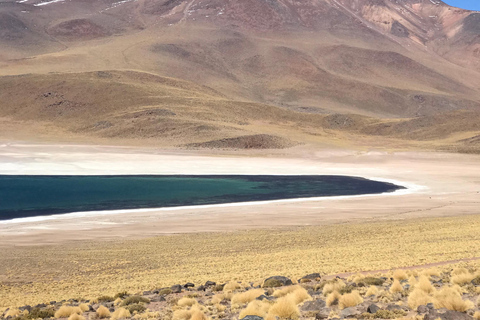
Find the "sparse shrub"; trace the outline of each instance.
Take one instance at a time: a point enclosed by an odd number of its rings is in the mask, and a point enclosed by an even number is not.
[[[407,315],[407,314],[405,311],[398,309],[394,310],[378,310],[373,316],[373,318],[378,319],[394,319],[403,317]]]
[[[11,308],[6,312],[5,317],[16,317],[20,315],[20,311],[18,309],[14,308]]]
[[[137,313],[141,313],[145,311],[146,309],[146,307],[142,304],[138,303],[136,304],[129,304],[129,305],[125,307],[131,314]]]
[[[298,319],[300,315],[300,312],[298,308],[293,299],[289,296],[284,296],[286,297],[279,298],[272,306],[268,311],[269,315],[271,315],[276,316],[280,318],[291,319]]]
[[[276,279],[269,279],[264,282],[262,287],[264,288],[268,288],[279,287],[283,286],[282,282]]]
[[[342,309],[355,306],[363,302],[363,298],[360,295],[358,291],[355,290],[350,293],[343,295],[339,298],[339,308]]]
[[[125,306],[132,304],[147,303],[148,303],[151,301],[147,298],[140,296],[131,296],[122,301],[124,302],[120,305]]]
[[[53,308],[41,308],[43,309],[37,308],[33,308],[30,313],[28,318],[33,319],[37,319],[42,318],[40,319],[52,318],[55,316],[55,312]]]
[[[366,277],[364,278],[358,282],[359,285],[368,286],[382,286],[385,280],[379,278],[371,277]]]
[[[472,279],[471,283],[475,285],[480,285],[480,276],[476,276],[476,277]]]
[[[117,292],[119,293],[115,294],[114,299],[119,299],[117,298],[124,299],[129,295],[127,291],[122,291],[124,292]]]
[[[330,307],[331,306],[337,304],[341,296],[338,291],[334,291],[328,295],[326,299],[326,305]]]
[[[474,306],[473,302],[469,300],[463,300],[461,296],[458,291],[452,288],[446,287],[439,291],[434,294],[434,304],[436,308],[445,308],[451,310],[463,312],[473,308]]]
[[[160,290],[158,294],[161,295],[168,295],[172,293],[172,290],[169,288],[165,288],[161,290]]]
[[[96,310],[96,314],[99,319],[107,318],[111,316],[109,309],[102,305]]]
[[[452,276],[451,281],[452,284],[463,285],[469,283],[474,279],[474,276],[472,274],[468,273],[462,273]]]
[[[240,312],[239,317],[241,319],[248,315],[263,317],[267,314],[271,306],[271,304],[265,301],[253,300],[247,306],[247,307]]]
[[[393,282],[393,283],[389,290],[392,294],[393,293],[403,292],[403,287],[400,283],[398,279],[395,279]]]
[[[220,284],[215,285],[212,289],[212,291],[218,292],[219,291],[223,291],[224,287],[224,285]]]
[[[350,285],[347,285],[345,286],[339,290],[339,293],[342,295],[349,293],[350,293],[356,288]]]
[[[378,288],[375,286],[373,285],[369,287],[365,295],[365,296],[369,297],[370,296],[377,295],[378,293]]]
[[[54,313],[55,318],[64,318],[69,317],[73,314],[79,314],[83,313],[81,309],[78,307],[66,306],[62,306]]]
[[[104,295],[105,296],[101,296],[96,299],[99,302],[97,303],[111,302],[115,300],[115,298],[110,296]]]
[[[426,293],[426,292],[418,288],[415,288],[409,295],[407,300],[408,304],[411,309],[415,309],[420,305],[425,305],[433,302],[433,298]]]
[[[293,292],[299,288],[299,286],[297,285],[295,286],[290,286],[280,289],[275,290],[272,295],[273,296],[277,298],[279,298],[287,295]]]
[[[429,294],[435,291],[435,289],[432,285],[428,277],[424,275],[421,275],[418,280],[417,285],[416,283],[415,288],[417,288]]]
[[[111,317],[112,320],[122,319],[126,318],[130,318],[131,317],[131,313],[126,309],[122,307],[114,311]]]
[[[198,303],[197,302],[195,299],[186,297],[182,297],[177,303],[178,306],[183,307],[189,307],[194,305]]]
[[[407,274],[404,270],[400,269],[397,269],[393,274],[393,278],[400,281],[400,280],[404,280],[408,279],[408,275]]]
[[[75,313],[74,313],[67,319],[70,320],[85,320],[85,316],[84,318],[82,315]]]
[[[264,294],[264,290],[260,289],[254,289],[244,292],[235,294],[232,298],[231,300],[232,304],[245,304],[250,302],[254,300],[258,297]],[[274,295],[275,297],[275,292]]]
[[[215,307],[218,313],[219,312],[223,312],[226,308],[227,307],[221,304],[216,304]]]

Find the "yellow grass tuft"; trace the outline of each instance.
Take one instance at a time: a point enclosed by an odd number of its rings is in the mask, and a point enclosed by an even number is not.
[[[438,268],[430,268],[423,271],[422,274],[427,276],[430,277],[434,276],[441,277],[441,274]]]
[[[467,274],[469,273],[468,269],[461,267],[457,268],[454,268],[451,273],[452,277],[454,275]]]
[[[254,300],[258,297],[265,293],[263,289],[253,289],[245,292],[235,294],[232,298],[231,300],[232,304],[246,304]]]
[[[74,313],[67,319],[70,320],[85,320],[85,316],[84,318],[82,315],[75,313]]]
[[[297,286],[288,286],[284,288],[275,290],[273,294],[271,295],[277,298],[279,298],[287,295],[297,290],[300,286],[296,285]]]
[[[207,320],[207,318],[203,311],[197,306],[193,306],[190,310],[190,320]]]
[[[436,308],[445,308],[451,310],[457,311],[464,312],[474,307],[474,303],[469,300],[463,300],[461,296],[457,290],[449,287],[445,287],[440,290],[434,294],[434,304]]]
[[[417,278],[416,280],[415,276],[411,275],[413,276],[410,276],[408,280],[408,284],[413,288],[417,283]]]
[[[15,308],[10,308],[12,309],[9,309],[5,315],[5,317],[16,317],[20,315],[20,311],[19,310]]]
[[[363,302],[363,298],[362,298],[357,290],[355,290],[351,292],[351,293],[343,295],[339,298],[339,308],[342,309],[355,306]]]
[[[120,297],[118,298],[114,301],[114,305],[118,306],[119,305],[122,303],[122,299]]]
[[[338,303],[339,300],[341,296],[339,292],[338,291],[334,291],[328,295],[326,299],[326,305],[330,307],[331,306],[337,303]]]
[[[65,306],[61,306],[55,313],[55,318],[65,318],[69,317],[73,314],[82,314],[83,312],[81,308],[79,307]]]
[[[221,304],[216,304],[215,307],[218,313],[219,312],[223,312],[226,308],[226,306]]]
[[[177,302],[177,304],[178,306],[183,307],[189,307],[194,305],[198,303],[197,302],[194,298],[184,297]]]
[[[404,280],[408,279],[408,275],[407,274],[404,270],[398,269],[393,274],[393,278],[397,280]]]
[[[255,301],[250,302],[245,309],[240,312],[239,317],[241,319],[242,319],[248,315],[263,317],[265,317],[267,314],[271,306],[271,304],[267,302],[257,300],[253,300]]]
[[[111,320],[114,320],[127,318],[131,317],[131,316],[130,312],[126,309],[122,307],[120,308],[115,310],[111,317]]]
[[[404,292],[402,291],[404,290],[398,279],[395,279],[392,285],[389,290],[392,293]]]
[[[414,290],[410,293],[408,297],[407,302],[410,308],[414,310],[420,305],[425,305],[433,302],[433,298],[430,296],[424,291],[418,288],[414,288]]]
[[[428,277],[424,275],[421,275],[418,280],[417,285],[416,283],[415,288],[417,288],[425,292],[430,294],[434,292],[435,290],[435,289],[432,285]]]
[[[474,277],[475,276],[467,272],[468,273],[463,273],[457,274],[452,276],[451,281],[452,284],[463,285],[469,283],[473,280]],[[453,272],[452,273],[453,275]]]
[[[480,311],[476,311],[473,316],[474,319],[479,320],[480,320]]]
[[[225,297],[224,294],[217,294],[212,297],[211,302],[213,304],[217,304],[224,300]]]
[[[109,318],[111,315],[109,309],[102,305],[96,310],[96,313],[97,317],[101,319],[105,318]]]
[[[297,304],[297,305],[309,300],[312,300],[312,298],[308,293],[306,289],[300,286],[298,286],[296,290],[292,292],[289,296],[293,299],[294,303]]]
[[[300,315],[300,312],[295,302],[290,295],[288,295],[278,299],[269,310],[268,313],[270,315],[276,316],[280,318],[291,319],[298,319]]]
[[[367,291],[365,295],[365,296],[369,297],[370,296],[377,295],[379,291],[377,287],[375,286],[370,286]]]
[[[160,313],[158,312],[147,311],[145,312],[140,314],[136,314],[133,318],[136,320],[144,320],[155,319],[159,319],[160,317]]]
[[[174,311],[172,320],[189,320],[191,315],[190,311],[189,310],[185,310],[181,309],[183,310],[178,310]]]
[[[89,311],[90,309],[89,305],[85,303],[83,303],[79,305],[79,307],[83,313],[84,312]]]
[[[238,283],[234,281],[231,281],[226,284],[223,289],[224,292],[233,291],[237,290],[241,288],[241,285]]]
[[[342,281],[343,280],[337,279],[333,281],[326,284],[325,285],[323,288],[323,292],[324,296],[326,296],[330,293],[334,292],[335,291],[339,291],[344,287],[347,285]]]

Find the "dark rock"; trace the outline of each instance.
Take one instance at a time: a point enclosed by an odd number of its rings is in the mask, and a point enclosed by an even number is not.
[[[215,286],[216,284],[216,282],[211,281],[207,281],[204,286],[206,287]]]
[[[264,318],[257,316],[251,315],[249,315],[245,317],[239,320],[264,320]]]
[[[356,316],[360,314],[360,311],[353,307],[348,307],[350,308],[346,308],[341,311],[339,316],[341,317],[339,318],[351,318]]]
[[[207,288],[203,285],[199,285],[201,286],[197,287],[197,291],[205,291],[206,289]]]
[[[205,293],[206,298],[207,297],[212,296],[214,296],[214,293],[210,292],[209,292]]]
[[[326,307],[326,302],[320,299],[316,299],[318,300],[309,301],[305,302],[301,308],[302,311],[319,311]]]
[[[182,291],[182,286],[178,284],[177,285],[173,285],[170,289],[172,290],[172,293],[181,293]]]
[[[187,283],[183,286],[186,288],[193,288],[196,286],[192,283]]]
[[[91,304],[89,307],[89,312],[96,312],[96,311]]]
[[[114,307],[110,307],[112,308],[109,308],[109,310],[111,313],[115,312],[115,308]]]
[[[429,303],[425,306],[427,306],[427,308],[431,309],[435,309],[434,306],[434,304],[433,303]]]
[[[374,314],[379,310],[381,309],[375,304],[370,304],[367,308],[367,312],[373,314]]]
[[[54,305],[58,302],[54,301],[50,301],[49,303],[50,305]]]
[[[18,308],[18,309],[23,312],[24,311],[26,310],[30,312],[32,309],[33,308],[29,305],[24,306]]]
[[[43,308],[47,307],[47,305],[43,303],[39,304],[38,304],[34,307],[37,308]]]
[[[108,308],[114,308],[114,302],[107,302],[102,304],[104,305],[104,306]]]
[[[304,280],[319,280],[321,279],[321,275],[318,273],[312,273],[307,275],[306,275],[299,279],[298,282],[301,283],[303,279]]]
[[[423,305],[419,305],[421,306],[418,306],[417,311],[417,313],[421,313],[421,314],[429,312],[430,310],[427,306]]]
[[[258,300],[264,300],[273,301],[277,298],[270,296],[264,295],[261,295],[255,299]]]
[[[456,311],[447,310],[445,313],[440,313],[434,310],[430,310],[430,312],[426,314],[425,313],[424,320],[434,320],[438,318],[442,320],[473,320],[474,318],[465,313],[460,312]]]

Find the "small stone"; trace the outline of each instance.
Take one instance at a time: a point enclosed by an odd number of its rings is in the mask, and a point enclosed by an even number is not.
[[[430,309],[426,306],[424,305],[420,305],[419,307],[418,305],[417,312],[417,313],[421,313],[421,314],[429,312]]]
[[[330,313],[330,309],[326,308],[328,309],[324,309],[319,312],[315,315],[315,319],[317,320],[328,319]]]
[[[351,318],[356,316],[360,314],[360,313],[357,309],[353,307],[343,309],[340,313],[340,317],[343,318]]]
[[[427,303],[426,307],[432,310],[434,309],[434,304],[432,303]]]
[[[203,285],[199,285],[201,286],[197,287],[197,291],[205,291],[206,289],[207,288]]]
[[[259,301],[263,300],[274,301],[275,299],[275,297],[264,295],[260,295],[260,296],[255,299],[257,300],[261,300]]]
[[[182,286],[178,284],[177,285],[173,285],[170,289],[172,290],[172,293],[181,293],[182,291]]]
[[[183,286],[186,288],[193,288],[196,286],[192,283],[187,283]]]
[[[326,302],[320,299],[316,299],[318,300],[309,301],[305,302],[301,308],[302,311],[319,311],[326,307]]]
[[[204,286],[206,287],[215,286],[216,284],[216,282],[211,281],[207,281]]]
[[[258,316],[252,315],[247,315],[247,316],[241,319],[242,320],[264,320],[264,318]]]
[[[367,308],[367,312],[373,314],[374,314],[379,310],[381,309],[375,304],[370,304]]]
[[[164,296],[156,296],[152,298],[151,297],[150,302],[162,302],[166,301],[166,300]]]

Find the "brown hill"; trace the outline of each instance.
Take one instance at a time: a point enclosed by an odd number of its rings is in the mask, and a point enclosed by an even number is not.
[[[159,145],[219,146],[231,141],[241,145],[245,136],[273,136],[273,141],[290,141],[277,146],[301,143],[332,143],[385,138],[390,146],[421,141],[420,147],[464,144],[480,132],[475,124],[480,106],[480,74],[477,70],[480,24],[476,13],[450,7],[438,0],[333,0],[311,1],[210,0],[64,1],[29,0],[16,2],[8,0],[0,5],[0,50],[0,115],[11,121],[37,123],[39,131],[47,123],[62,131],[66,140],[75,137],[99,137],[106,140],[115,139],[155,140]]]

